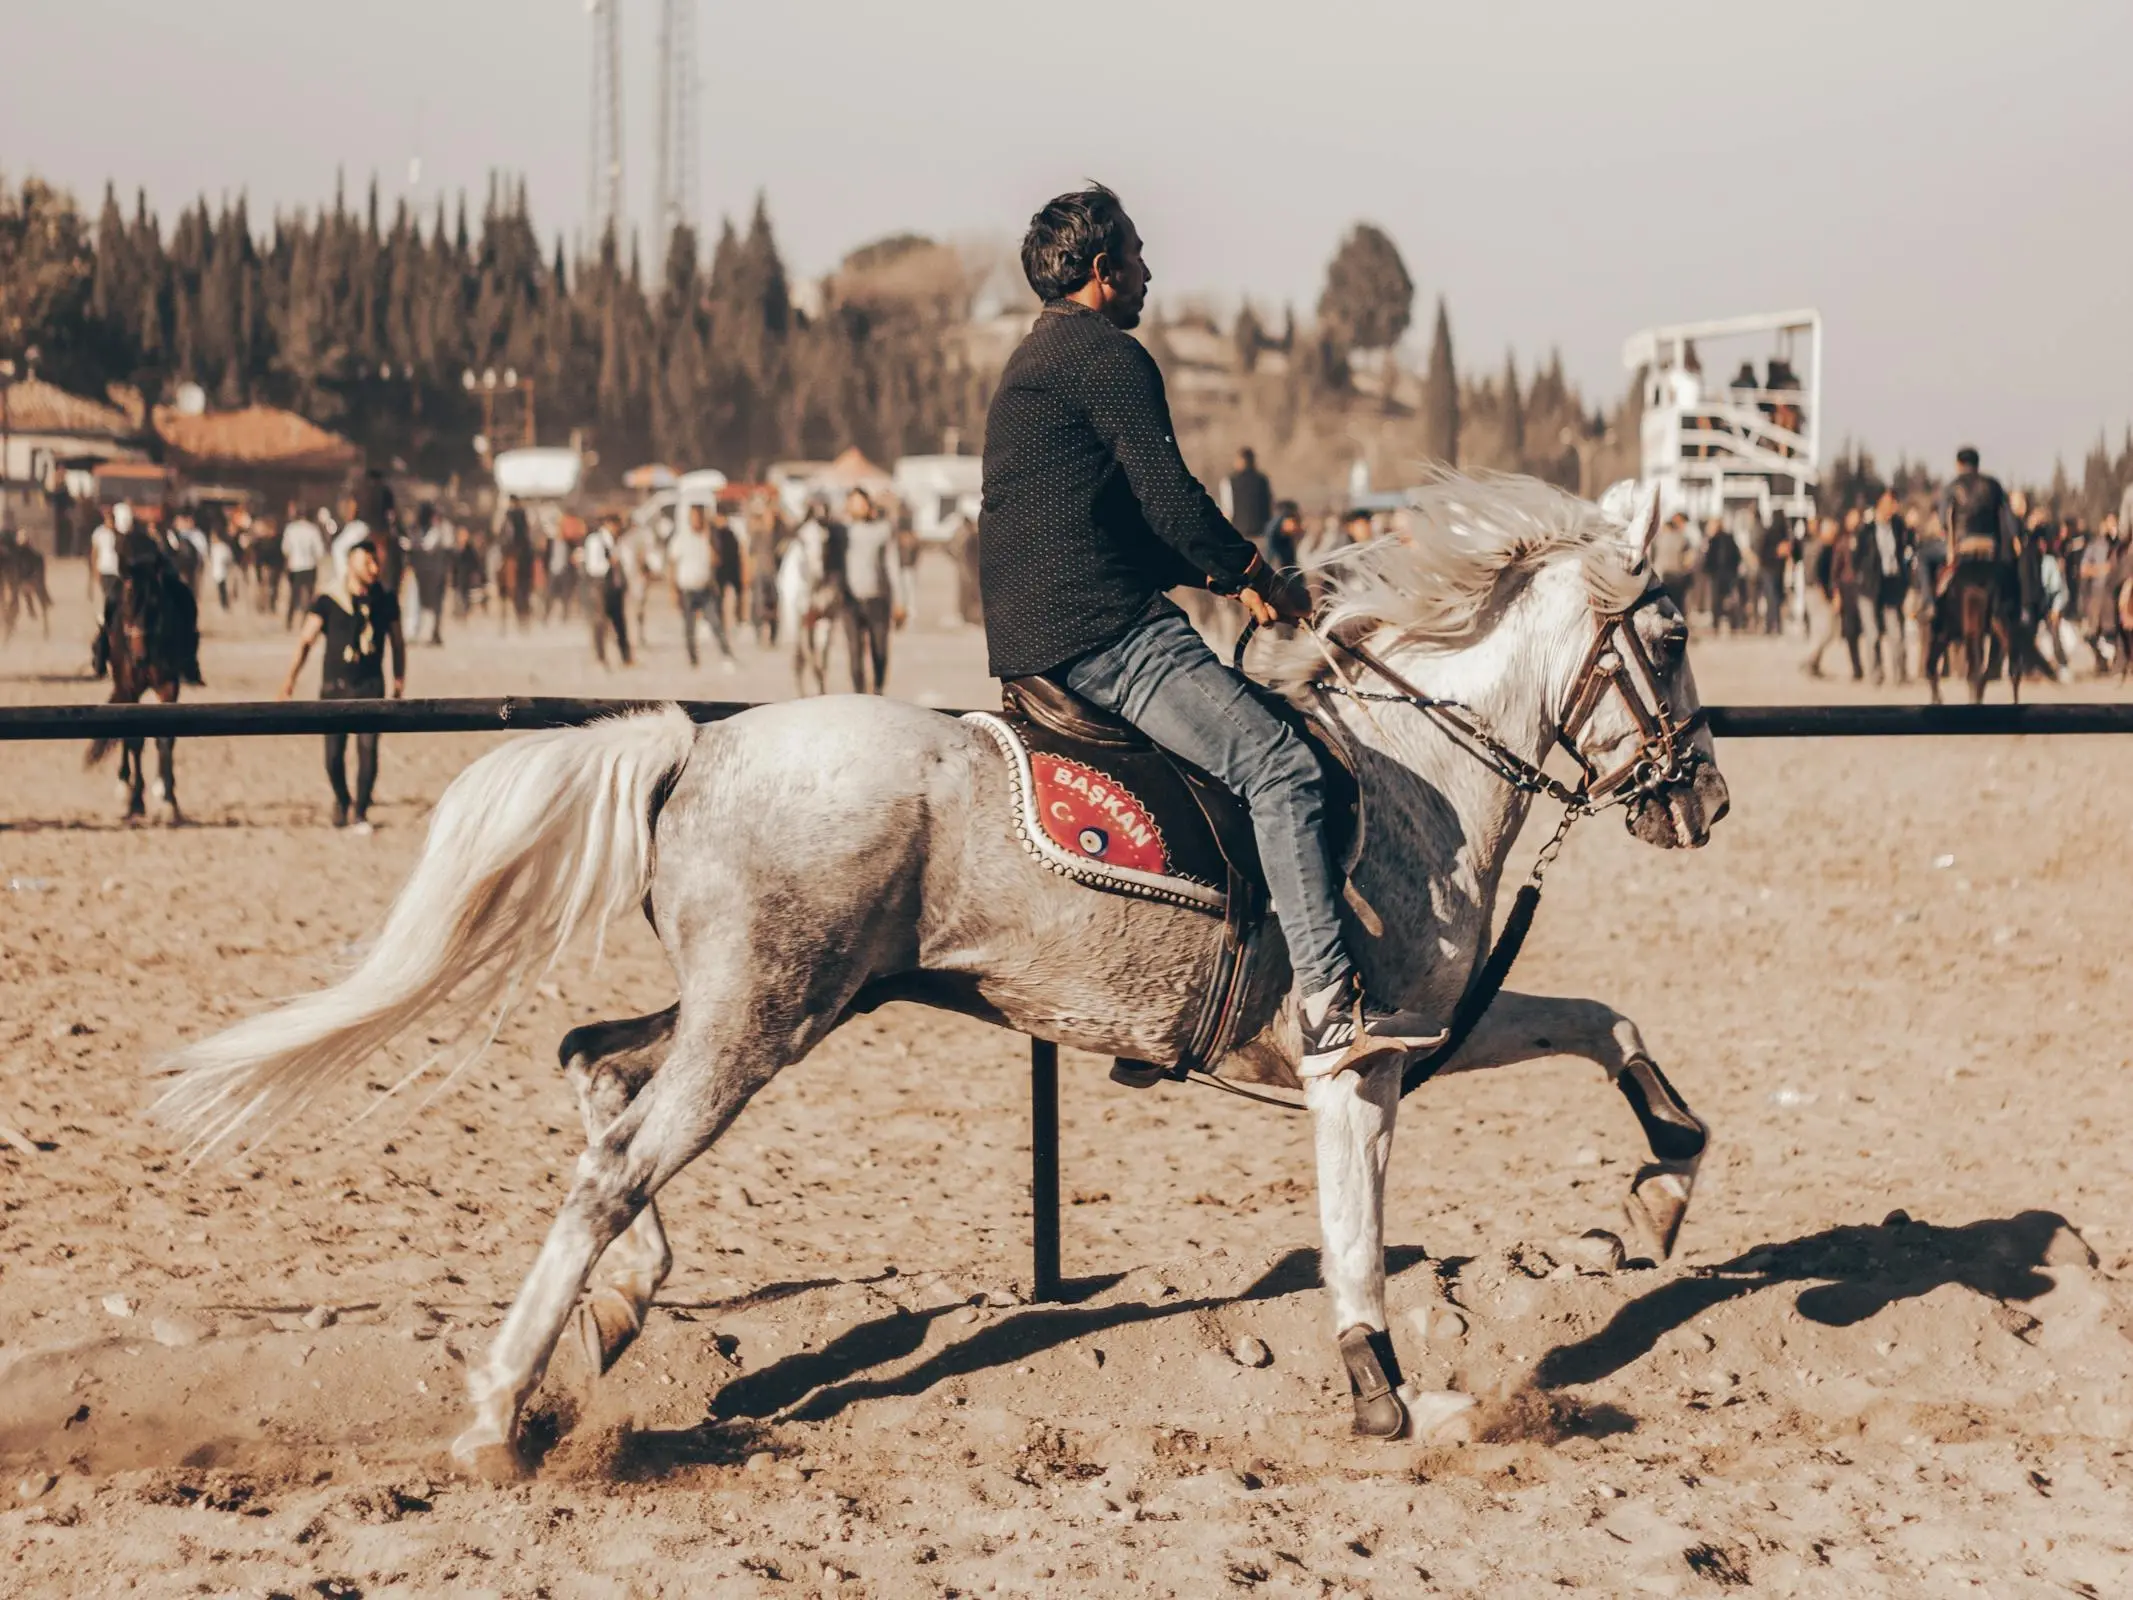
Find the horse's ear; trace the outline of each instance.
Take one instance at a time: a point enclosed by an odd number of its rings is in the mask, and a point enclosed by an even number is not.
[[[1647,565],[1653,545],[1660,527],[1660,496],[1658,486],[1654,484],[1644,491],[1628,524],[1633,570],[1643,570]]]

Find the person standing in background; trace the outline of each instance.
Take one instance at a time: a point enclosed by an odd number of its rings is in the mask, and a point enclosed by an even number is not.
[[[376,547],[365,539],[344,551],[345,573],[338,592],[319,596],[311,604],[279,699],[292,699],[300,672],[314,644],[324,640],[320,700],[381,699],[387,695],[384,661],[389,648],[392,657],[390,697],[399,700],[405,693],[406,650],[397,600],[378,583],[380,564]],[[347,732],[325,734],[325,765],[334,796],[333,827],[353,826],[358,835],[373,831],[368,815],[378,775],[378,733],[356,734],[358,765],[356,787],[351,796],[346,773]]]
[[[228,534],[219,528],[210,540],[207,561],[208,581],[213,585],[220,610],[226,613],[230,608],[230,585],[235,566],[235,553]]]
[[[688,660],[693,667],[700,663],[696,639],[698,617],[707,618],[727,672],[738,670],[730,648],[718,596],[716,547],[708,526],[706,507],[699,503],[688,505],[685,525],[676,533],[668,550],[668,572],[678,605]]]
[[[1872,586],[1864,590],[1862,600],[1870,610],[1874,630],[1873,677],[1877,685],[1884,683],[1892,655],[1896,683],[1908,682],[1907,641],[1905,635],[1905,602],[1912,583],[1913,542],[1910,530],[1901,515],[1894,491],[1884,489],[1864,530],[1861,547],[1872,550]],[[1893,630],[1893,646],[1887,643]]]
[[[2115,662],[2117,625],[2117,596],[2111,579],[2120,555],[2121,529],[2116,512],[2105,514],[2094,536],[2086,544],[2081,559],[2078,603],[2082,636],[2093,657],[2098,675],[2106,674]]]
[[[901,629],[917,613],[917,563],[922,550],[916,531],[908,526],[899,526],[895,530],[892,541],[893,564],[891,570],[895,628]]]
[[[962,624],[982,626],[984,618],[979,573],[980,536],[978,520],[966,512],[958,515],[956,528],[948,543],[948,552],[955,566],[957,582],[957,616]]]
[[[1299,566],[1300,544],[1304,534],[1304,527],[1299,507],[1292,501],[1282,501],[1276,506],[1274,516],[1263,536],[1254,541],[1266,561],[1279,572],[1296,572]]]
[[[89,543],[92,595],[102,604],[107,604],[118,583],[120,575],[119,546],[124,533],[130,529],[132,521],[131,507],[127,502],[118,501],[92,532]]]
[[[1711,629],[1715,636],[1723,621],[1739,633],[1742,623],[1738,602],[1742,557],[1739,544],[1722,518],[1714,516],[1708,521],[1701,563]]]
[[[441,622],[454,556],[451,525],[438,517],[433,503],[423,500],[416,509],[414,542],[409,561],[415,578],[416,600],[415,632],[420,636],[426,629],[428,645],[441,645]]]
[[[1917,613],[1922,619],[1930,617],[1934,603],[1940,592],[1943,576],[1949,565],[1949,544],[1945,526],[1937,512],[1927,510],[1924,514],[1923,532],[1917,537],[1913,552],[1915,586],[1917,591]]]
[[[318,524],[300,514],[293,502],[282,535],[282,548],[289,588],[289,598],[284,620],[285,632],[299,614],[308,611],[315,597],[318,568],[326,553],[324,537]]]
[[[746,623],[746,590],[743,546],[731,518],[714,510],[711,531],[716,557],[715,578],[717,589],[717,606],[720,616],[720,639],[727,639],[729,628],[737,629]],[[731,600],[730,623],[728,618],[727,603],[729,595]]]
[[[1863,636],[1863,597],[1870,587],[1875,575],[1862,564],[1869,559],[1861,550],[1864,520],[1862,510],[1855,506],[1846,512],[1840,534],[1833,549],[1831,566],[1840,633],[1850,656],[1853,682],[1864,681],[1864,671],[1861,644]]]
[[[1811,649],[1802,669],[1810,676],[1823,677],[1822,660],[1828,648],[1837,638],[1840,630],[1838,589],[1836,583],[1835,559],[1840,529],[1835,518],[1823,517],[1818,525],[1815,538],[1806,555],[1804,575],[1807,587]]]
[[[884,693],[892,627],[904,620],[894,601],[890,568],[893,533],[888,519],[878,516],[870,496],[863,489],[853,489],[846,500],[847,519],[841,575],[846,593],[846,635],[854,693]]]
[[[1274,501],[1270,480],[1258,469],[1255,450],[1248,445],[1237,452],[1234,472],[1223,482],[1219,505],[1232,526],[1255,543],[1263,539],[1273,521]]]
[[[1768,635],[1781,635],[1783,631],[1786,569],[1792,555],[1791,527],[1783,513],[1774,509],[1757,534],[1758,587],[1761,606],[1763,631]]]
[[[584,581],[589,589],[589,613],[596,659],[603,667],[607,665],[607,640],[612,633],[624,666],[633,665],[627,615],[627,582],[617,537],[617,519],[610,514],[589,530],[580,546],[578,558]]]
[[[777,569],[783,554],[783,531],[780,519],[772,505],[759,498],[747,511],[747,555],[749,610],[759,648],[773,649],[777,642]]]

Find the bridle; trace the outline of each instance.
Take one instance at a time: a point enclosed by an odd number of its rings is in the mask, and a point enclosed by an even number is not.
[[[1625,607],[1600,615],[1597,633],[1572,682],[1568,707],[1558,723],[1555,740],[1577,764],[1584,775],[1573,788],[1498,738],[1478,712],[1461,702],[1424,693],[1366,647],[1323,634],[1303,623],[1329,652],[1336,649],[1389,685],[1392,692],[1362,689],[1337,669],[1317,686],[1321,692],[1363,704],[1397,703],[1422,711],[1466,751],[1517,792],[1551,798],[1566,807],[1567,821],[1658,793],[1688,780],[1700,758],[1693,738],[1708,722],[1704,709],[1678,717],[1667,699],[1664,682],[1634,625],[1638,612],[1669,597],[1664,587],[1654,582]],[[1618,695],[1639,731],[1638,749],[1617,766],[1602,773],[1578,742],[1608,695]],[[1235,652],[1239,660],[1253,631],[1249,625]]]

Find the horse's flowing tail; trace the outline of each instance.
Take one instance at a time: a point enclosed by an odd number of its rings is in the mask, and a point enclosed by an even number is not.
[[[174,1077],[155,1110],[204,1153],[241,1135],[254,1144],[356,1069],[367,1056],[424,1015],[443,1007],[463,1023],[487,1013],[490,1038],[526,985],[553,964],[576,931],[639,906],[650,888],[654,804],[686,762],[697,730],[680,708],[671,706],[578,728],[530,735],[481,758],[454,781],[437,803],[421,857],[364,959],[346,979],[331,987],[287,1002],[176,1053],[162,1065]]]

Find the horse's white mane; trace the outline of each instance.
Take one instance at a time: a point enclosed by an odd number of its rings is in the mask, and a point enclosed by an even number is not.
[[[1537,479],[1511,474],[1466,475],[1447,471],[1410,493],[1404,509],[1406,531],[1336,548],[1303,563],[1324,597],[1316,618],[1319,630],[1361,635],[1391,627],[1404,641],[1454,649],[1472,644],[1489,624],[1494,602],[1506,580],[1528,574],[1550,556],[1577,552],[1590,595],[1605,610],[1628,605],[1647,587],[1639,543],[1619,515]],[[1327,670],[1317,645],[1300,631],[1286,639],[1268,638],[1253,663],[1256,675],[1284,691],[1303,688]]]

